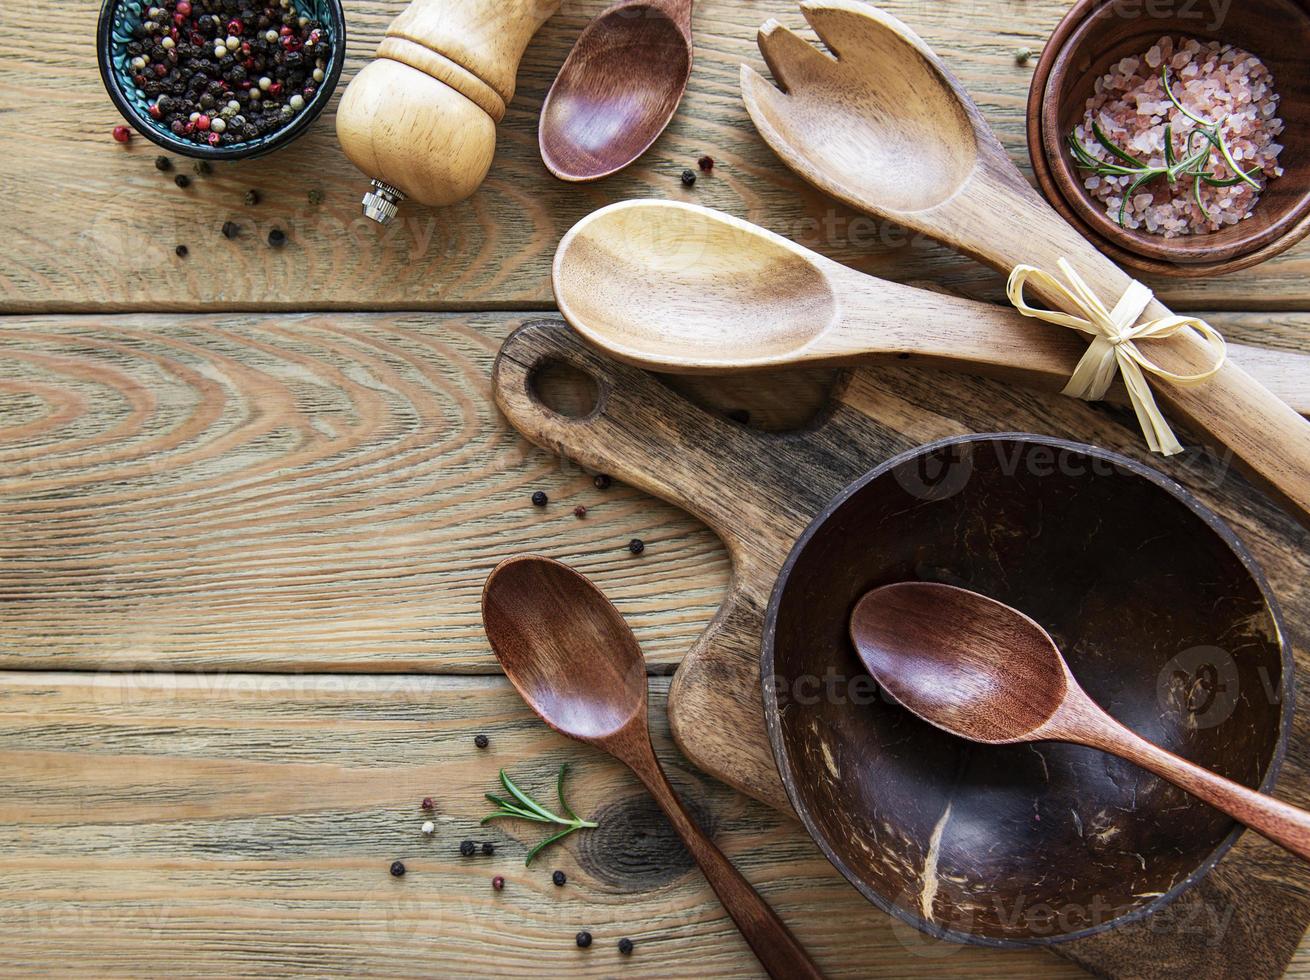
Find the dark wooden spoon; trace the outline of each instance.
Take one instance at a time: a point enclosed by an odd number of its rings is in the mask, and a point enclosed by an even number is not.
[[[963,738],[991,745],[1060,740],[1100,749],[1137,764],[1189,792],[1304,859],[1310,860],[1310,814],[1206,770],[1145,740],[1109,716],[1078,686],[1056,644],[1041,626],[1017,610],[982,595],[951,586],[929,583],[903,583],[872,590],[858,602],[851,617],[850,634],[859,655],[871,675],[895,700],[927,722]]]
[[[601,13],[579,38],[560,71],[544,103],[540,121],[539,142],[543,161],[553,175],[568,182],[585,182],[604,178],[628,166],[651,146],[667,126],[684,95],[693,63],[691,20],[693,0],[623,0]]]
[[[503,561],[492,573],[483,589],[482,610],[485,632],[507,676],[531,708],[553,729],[603,750],[628,766],[654,796],[765,969],[773,978],[819,978],[823,975],[779,918],[686,812],[664,774],[651,747],[647,722],[647,682],[645,663],[635,637],[618,611],[588,579],[559,562],[535,556],[520,556]]]

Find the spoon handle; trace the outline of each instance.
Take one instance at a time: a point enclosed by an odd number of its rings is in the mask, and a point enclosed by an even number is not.
[[[1091,726],[1091,731],[1082,731],[1074,740],[1114,754],[1154,773],[1195,796],[1306,861],[1310,861],[1310,813],[1228,779],[1178,756],[1146,740],[1108,716],[1104,715]]]
[[[824,976],[802,946],[772,909],[700,828],[685,810],[646,741],[644,751],[634,747],[633,751],[623,753],[623,759],[651,792],[766,971],[775,980],[820,980]]]

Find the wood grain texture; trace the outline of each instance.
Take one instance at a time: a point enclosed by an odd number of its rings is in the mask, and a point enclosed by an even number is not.
[[[47,8],[35,0],[6,0],[0,18],[8,42],[0,53],[0,188],[8,201],[0,238],[0,308],[6,311],[280,309],[544,308],[549,305],[548,263],[561,234],[596,207],[638,195],[692,200],[747,218],[865,271],[897,281],[941,285],[975,297],[1000,299],[1001,277],[899,228],[858,215],[802,184],[755,135],[741,102],[737,68],[743,61],[765,70],[753,40],[758,26],[773,15],[798,28],[802,19],[790,0],[701,0],[695,10],[696,65],[685,102],[664,137],[630,170],[596,185],[580,188],[550,179],[538,155],[537,118],[545,94],[578,34],[605,5],[604,0],[569,0],[526,50],[517,94],[500,129],[496,163],[478,195],[442,212],[409,207],[391,228],[380,231],[359,213],[359,199],[367,183],[340,151],[334,135],[335,101],[301,141],[267,159],[223,166],[182,192],[150,164],[158,150],[139,137],[125,149],[108,136],[119,119],[100,85],[91,44],[97,8],[78,4],[61,13],[61,30],[49,31]],[[975,0],[948,3],[890,0],[884,6],[911,24],[963,80],[1014,159],[1025,163],[1024,108],[1031,67],[1015,64],[1015,47],[1039,48],[1066,8],[1065,0]],[[1183,310],[1302,307],[1310,247],[1303,245],[1262,267],[1209,282],[1161,285],[1161,297]],[[368,61],[402,4],[397,0],[348,0],[349,42],[343,85]],[[716,158],[715,172],[686,191],[677,176],[705,152]],[[265,248],[263,239],[274,225],[286,230],[291,241],[280,252]],[[229,243],[218,230],[227,219],[242,225],[243,236]],[[251,209],[241,203],[248,188],[261,189],[264,202]],[[176,243],[189,244],[192,257],[181,263],[172,253]],[[310,189],[324,192],[321,206],[306,202]]]
[[[0,665],[41,669],[170,666],[182,669],[490,672],[498,669],[483,639],[476,608],[482,582],[497,560],[528,549],[567,561],[596,580],[632,622],[652,668],[675,665],[718,606],[730,571],[716,536],[683,513],[624,486],[598,491],[588,474],[524,443],[492,407],[489,376],[496,349],[521,316],[233,316],[215,317],[10,318],[0,325],[0,529]],[[833,374],[812,370],[714,379],[669,379],[672,387],[717,414],[748,411],[752,430],[772,432],[801,425],[825,405]],[[1219,315],[1212,319],[1231,338],[1282,350],[1300,350],[1310,315]],[[917,397],[932,400],[938,379],[925,372]],[[552,498],[544,511],[528,505],[536,488]],[[634,536],[648,545],[639,560],[625,549]],[[584,521],[571,516],[577,504],[589,508]]]
[[[678,742],[694,764],[761,799],[787,807],[764,731],[758,668],[764,610],[778,570],[798,535],[834,494],[872,466],[914,445],[962,432],[1010,429],[1080,439],[1133,456],[1172,476],[1223,515],[1261,563],[1283,607],[1303,669],[1310,669],[1302,639],[1310,626],[1306,532],[1249,487],[1224,462],[1204,449],[1172,460],[1145,459],[1129,413],[1017,390],[979,380],[933,376],[930,388],[923,373],[902,367],[854,371],[836,391],[833,403],[808,432],[775,436],[738,433],[687,404],[648,376],[586,350],[568,331],[543,323],[527,327],[508,341],[497,365],[496,396],[506,414],[530,439],[588,465],[604,467],[663,499],[676,500],[715,529],[725,542],[735,569],[728,599],[678,670],[670,708]],[[1206,974],[1276,977],[1283,972],[1310,919],[1307,870],[1252,834],[1245,836],[1196,899],[1204,914],[1232,918],[1228,888],[1242,892],[1259,912],[1218,948],[1203,947],[1184,934],[1162,935],[1153,918],[1088,941],[1063,945],[1059,950],[1100,973],[1131,960]],[[540,410],[527,393],[526,381],[537,364],[562,360],[595,377],[605,411],[572,421]],[[1279,786],[1279,795],[1299,805],[1310,799],[1310,778],[1303,752],[1309,715],[1303,710],[1296,717],[1292,749]]]
[[[157,976],[171,973],[407,976],[758,977],[754,958],[638,782],[617,763],[548,731],[502,679],[316,676],[22,673],[0,675],[0,843],[0,969],[7,977],[48,971],[54,963],[93,976]],[[1080,972],[1047,953],[981,950],[930,943],[871,909],[833,870],[791,821],[691,771],[671,746],[663,709],[667,680],[652,680],[652,721],[660,757],[692,810],[834,977],[1076,978]],[[529,790],[551,798],[555,770],[568,761],[570,803],[602,824],[523,868],[523,854],[540,828],[506,823],[478,828],[502,765]],[[422,796],[434,797],[438,830],[430,840],[420,835]],[[495,856],[459,857],[461,839],[496,842]],[[626,935],[637,943],[631,961],[619,957],[615,943]],[[594,947],[580,951],[573,936],[581,928],[594,933]],[[569,875],[563,889],[550,884],[555,867]],[[473,747],[474,732],[489,734],[488,750]],[[400,880],[387,872],[398,858],[408,870]],[[508,880],[499,894],[489,884],[495,873]]]

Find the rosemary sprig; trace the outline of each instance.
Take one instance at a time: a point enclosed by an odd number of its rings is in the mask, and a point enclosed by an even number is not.
[[[564,796],[564,781],[567,768],[567,764],[560,766],[556,787],[560,808],[567,814],[567,818],[555,814],[538,803],[516,785],[504,770],[499,771],[501,782],[511,799],[506,799],[490,793],[485,794],[487,799],[497,806],[498,810],[480,821],[484,825],[493,820],[505,818],[560,825],[566,828],[543,840],[533,847],[526,856],[525,865],[529,865],[540,852],[579,830],[595,828],[597,823],[580,819],[568,805]]]
[[[1222,132],[1227,119],[1217,122],[1204,119],[1185,108],[1175,96],[1169,81],[1168,65],[1162,67],[1163,88],[1168,100],[1185,116],[1197,125],[1185,135],[1181,158],[1176,150],[1172,123],[1165,127],[1164,166],[1154,166],[1117,145],[1105,133],[1097,120],[1092,121],[1092,133],[1097,143],[1112,157],[1111,161],[1103,160],[1071,132],[1068,141],[1075,165],[1100,177],[1132,177],[1123,193],[1118,215],[1119,226],[1125,227],[1127,205],[1136,192],[1152,181],[1164,176],[1172,186],[1184,177],[1193,179],[1195,200],[1207,219],[1213,218],[1202,200],[1202,186],[1225,187],[1244,182],[1259,191],[1260,186],[1254,179],[1261,168],[1243,171],[1234,159]],[[1234,177],[1218,178],[1210,164],[1212,152],[1217,152]]]

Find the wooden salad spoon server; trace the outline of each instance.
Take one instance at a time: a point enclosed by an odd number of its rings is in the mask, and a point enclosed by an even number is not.
[[[588,342],[621,360],[661,372],[706,373],[773,368],[804,363],[838,365],[911,355],[917,362],[995,376],[1057,391],[1064,387],[1087,344],[1078,334],[1025,318],[1011,308],[892,283],[858,272],[747,222],[707,208],[677,202],[633,201],[611,205],[586,217],[563,237],[553,264],[554,291],[561,314]],[[1288,401],[1310,412],[1310,357],[1231,345],[1232,356],[1250,365]]]
[[[771,19],[760,28],[758,44],[780,89],[743,64],[741,78],[746,107],[762,137],[802,178],[848,205],[932,237],[1006,273],[1019,264],[1031,264],[1056,275],[1058,259],[1066,258],[1103,302],[1114,305],[1132,279],[1067,224],[1024,179],[963,87],[919,36],[893,16],[857,0],[803,0],[800,10],[828,48],[828,54]],[[1191,388],[1151,377],[1150,383],[1169,416],[1204,430],[1234,452],[1245,468],[1284,502],[1303,523],[1310,523],[1310,424],[1231,361],[1215,377]],[[1183,374],[1201,373],[1213,365],[1213,353],[1197,334],[1186,330],[1167,340],[1141,342],[1142,352],[1168,370]],[[1170,312],[1156,300],[1145,311],[1148,318],[1165,317]]]
[[[644,153],[665,130],[683,97],[692,71],[693,55],[691,19],[693,0],[622,0],[601,13],[581,35],[561,69],[544,103],[539,126],[539,143],[543,161],[552,174],[567,182],[595,181],[623,169]]]
[[[852,614],[849,633],[864,664],[876,682],[905,708],[932,725],[971,741],[995,745],[1048,741],[1070,742],[1105,751],[1135,764],[1171,782],[1305,860],[1310,860],[1310,813],[1231,781],[1148,742],[1108,715],[1079,687],[1054,641],[1039,624],[1015,609],[976,593],[942,584],[910,582],[877,588],[860,599]]]
[[[651,744],[647,719],[647,678],[644,656],[623,617],[596,585],[564,564],[538,556],[517,556],[502,562],[487,579],[482,598],[483,628],[508,678],[531,708],[555,731],[603,750],[628,766],[650,791],[769,975],[777,980],[822,978],[820,971],[780,919],[687,813],[660,767]]]

